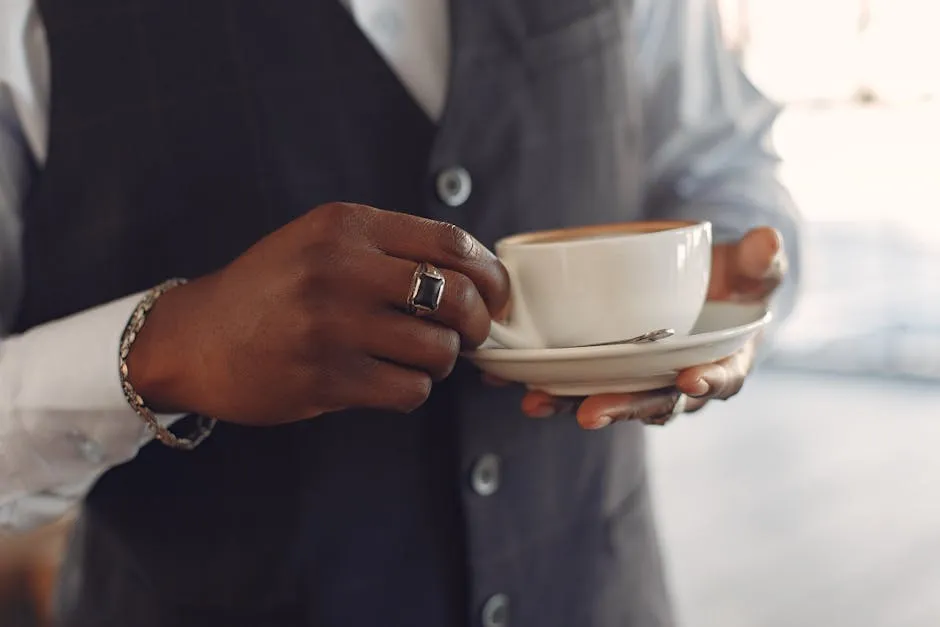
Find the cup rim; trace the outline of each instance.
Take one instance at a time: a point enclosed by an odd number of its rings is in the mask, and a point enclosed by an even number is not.
[[[555,245],[576,246],[597,242],[596,236],[610,235],[612,239],[618,236],[640,235],[655,236],[660,234],[673,233],[710,226],[710,221],[678,220],[650,220],[646,221],[621,222],[599,225],[592,225],[531,231],[502,238],[496,242],[496,247],[524,245],[538,247]],[[556,239],[561,233],[572,237],[564,239]],[[655,230],[642,230],[646,228]]]

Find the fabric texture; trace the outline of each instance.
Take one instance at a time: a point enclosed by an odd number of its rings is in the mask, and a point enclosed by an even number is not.
[[[49,158],[32,189],[24,214],[25,289],[16,331],[30,328],[140,290],[169,276],[197,276],[225,264],[254,241],[322,202],[344,199],[456,222],[488,245],[510,232],[641,218],[644,180],[640,98],[634,82],[627,2],[591,0],[454,1],[450,92],[442,120],[436,128],[338,2],[140,0],[131,7],[113,0],[42,0],[39,4],[48,33],[53,90]],[[659,627],[671,624],[646,489],[642,429],[635,425],[586,434],[569,418],[536,422],[520,415],[518,389],[486,389],[472,369],[462,364],[422,410],[406,417],[358,410],[264,431],[220,424],[212,438],[190,454],[150,443],[133,462],[112,469],[92,488],[77,522],[59,592],[59,621],[63,627],[233,625],[476,625],[493,595],[505,595],[508,624],[526,626]],[[448,206],[433,195],[436,174],[458,164],[473,176],[473,194],[459,209]],[[468,478],[474,463],[485,453],[500,456],[501,488],[489,497],[473,492]]]

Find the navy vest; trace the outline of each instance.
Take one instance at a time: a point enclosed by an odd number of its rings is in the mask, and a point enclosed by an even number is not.
[[[452,0],[452,72],[446,111],[439,125],[431,123],[336,0],[38,0],[51,49],[51,137],[48,161],[37,177],[25,213],[26,293],[17,327],[25,329],[154,285],[169,276],[198,276],[228,262],[261,237],[325,201],[352,201],[456,223],[487,244],[518,231],[640,218],[643,181],[639,96],[634,83],[627,0]],[[150,443],[134,460],[108,472],[89,494],[72,538],[59,588],[58,613],[62,627],[320,626],[661,627],[670,623],[646,488],[641,427],[626,424],[597,433],[582,432],[569,415],[546,421],[526,420],[519,411],[520,390],[485,388],[471,367],[462,363],[421,412],[406,416],[352,410],[270,430],[223,425],[200,448],[188,454]],[[458,165],[472,176],[472,195],[459,208],[450,206],[435,193],[438,174]]]

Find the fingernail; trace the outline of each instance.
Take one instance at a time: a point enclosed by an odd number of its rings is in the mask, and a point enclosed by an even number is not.
[[[607,415],[602,415],[595,420],[592,424],[586,426],[587,429],[593,430],[597,430],[602,429],[610,425],[613,421],[612,417]]]
[[[784,251],[781,248],[775,255],[771,261],[762,279],[773,279],[778,280],[783,278],[787,271],[787,259]]]
[[[709,384],[702,378],[698,378],[690,387],[689,396],[696,397],[702,397],[708,394],[710,390]]]

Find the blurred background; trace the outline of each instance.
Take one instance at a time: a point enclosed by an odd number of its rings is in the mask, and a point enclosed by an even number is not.
[[[799,307],[778,339],[777,350],[736,401],[687,418],[653,435],[652,452],[659,514],[673,589],[683,627],[784,627],[830,625],[861,627],[934,627],[940,624],[940,171],[940,0],[721,0],[726,36],[757,86],[789,107],[776,126],[775,139],[784,160],[783,173],[806,219],[805,282]]]
[[[778,340],[777,351],[734,403],[715,406],[652,434],[653,473],[665,552],[682,627],[935,627],[940,624],[940,360],[940,40],[940,0],[721,0],[727,39],[758,86],[789,107],[776,127],[776,141],[784,159],[783,174],[807,219],[805,284],[800,306]],[[34,546],[43,547],[28,586],[36,598],[47,598],[59,548],[60,527],[38,532]]]

